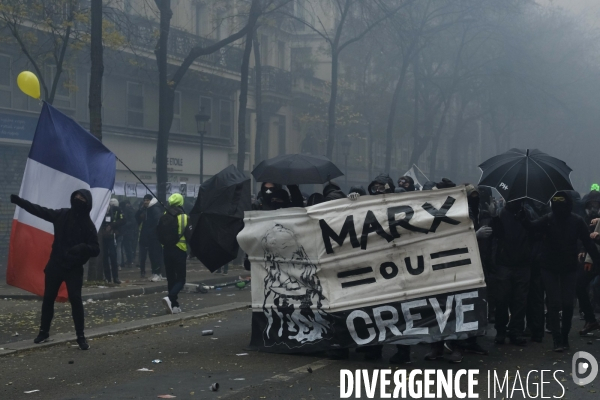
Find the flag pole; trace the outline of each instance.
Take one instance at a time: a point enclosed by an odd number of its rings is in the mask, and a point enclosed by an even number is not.
[[[120,158],[116,157],[119,162],[130,172],[131,172],[138,181],[152,194],[154,198],[156,198],[159,203],[166,209],[167,207],[162,203],[151,189],[130,169]]]
[[[416,170],[420,170],[419,171],[427,180],[428,182],[429,180],[429,179],[420,169],[416,164],[414,164],[412,165],[418,169]]]

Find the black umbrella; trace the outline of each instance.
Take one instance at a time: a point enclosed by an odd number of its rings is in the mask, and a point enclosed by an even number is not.
[[[250,197],[250,180],[234,166],[231,165],[203,183],[200,189],[197,200],[190,214],[190,219],[192,227],[192,234],[189,242],[191,253],[195,256],[212,272],[216,270],[237,257],[239,249],[236,237],[243,228],[244,211],[251,210]]]
[[[291,184],[322,184],[344,174],[327,158],[322,156],[296,154],[283,155],[263,161],[251,172],[257,182],[268,182],[282,184],[286,185]]]
[[[493,157],[479,165],[482,175],[478,185],[495,187],[504,199],[508,202],[524,198],[528,198],[543,203],[547,203],[557,191],[573,190],[570,178],[571,169],[562,161],[536,149],[531,150],[511,149],[505,153]]]

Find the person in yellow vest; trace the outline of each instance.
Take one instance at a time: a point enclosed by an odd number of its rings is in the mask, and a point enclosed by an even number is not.
[[[168,200],[169,206],[168,210],[166,211],[177,218],[179,241],[173,245],[164,245],[163,250],[165,268],[168,286],[168,296],[162,299],[167,313],[174,314],[182,312],[178,300],[178,294],[184,287],[186,280],[187,245],[184,232],[188,222],[188,217],[183,210],[184,199],[181,194],[177,193],[170,196]]]

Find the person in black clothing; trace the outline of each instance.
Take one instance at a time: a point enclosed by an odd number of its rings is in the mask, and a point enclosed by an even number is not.
[[[409,176],[403,176],[398,179],[397,183],[399,188],[403,188],[406,192],[416,191],[416,189],[413,178]]]
[[[496,303],[495,323],[496,333],[495,343],[504,344],[507,336],[511,344],[522,346],[527,345],[527,340],[521,336],[525,329],[525,320],[531,273],[531,260],[532,250],[530,234],[522,225],[517,215],[524,206],[522,200],[508,202],[505,208],[501,210],[498,216],[492,219],[491,226],[493,233],[493,237],[496,241],[494,256],[494,281],[495,285],[494,292]],[[530,220],[532,215],[528,215]]]
[[[277,190],[282,189],[281,185],[268,182],[261,183],[261,189],[257,196],[257,200],[252,204],[252,210],[262,210],[267,211],[273,209],[271,203],[272,196],[273,192]]]
[[[54,311],[54,302],[58,294],[61,284],[65,281],[71,306],[79,348],[87,351],[89,347],[84,334],[84,312],[81,294],[83,282],[83,265],[92,257],[96,257],[100,253],[96,228],[89,215],[92,208],[92,196],[89,190],[81,189],[72,193],[70,198],[71,208],[53,210],[32,203],[15,195],[11,195],[11,203],[15,204],[31,214],[53,224],[54,232],[54,238],[50,258],[45,268],[45,287],[42,308],[40,331],[33,343],[40,343],[46,341],[49,337],[49,333]]]
[[[531,273],[529,281],[529,291],[527,296],[526,317],[526,328],[524,336],[530,336],[532,342],[542,343],[544,335],[545,311],[545,305],[544,288],[541,273],[542,266],[540,261],[542,240],[542,236],[538,231],[529,237],[532,251],[531,250],[530,267]],[[535,202],[526,199],[524,206],[532,220],[544,214]]]
[[[118,206],[118,202],[113,203],[108,208],[101,227],[103,246],[103,260],[104,274],[106,282],[110,284],[111,280],[116,284],[120,284],[121,282],[118,277],[118,270],[119,266],[117,260],[116,235],[126,222],[120,209]]]
[[[323,191],[323,195],[325,199],[325,201],[328,201],[342,199],[346,198],[346,194],[342,191],[340,186],[338,185],[333,181],[329,181],[324,187]]]
[[[135,249],[136,245],[135,239],[137,227],[135,220],[135,212],[129,200],[124,200],[121,204],[121,210],[125,219],[125,223],[121,229],[123,237],[124,263],[123,267],[132,267],[135,256]]]
[[[581,259],[584,263],[584,267],[579,269],[578,274],[576,291],[581,311],[584,315],[585,323],[584,328],[578,333],[584,337],[591,332],[600,329],[600,325],[597,321],[594,313],[594,309],[590,300],[589,289],[590,283],[600,274],[600,267],[594,263],[589,254],[581,254]],[[588,224],[591,238],[595,244],[597,249],[600,249],[600,226],[597,219],[600,218],[600,192],[596,191],[592,191],[584,197],[585,201],[585,207],[586,223]]]
[[[156,229],[159,220],[163,213],[162,208],[157,199],[150,195],[145,195],[144,200],[140,208],[136,213],[135,217],[137,222],[140,227],[139,234],[140,268],[142,276],[145,276],[145,265],[147,256],[149,256],[153,275],[151,280],[155,282],[162,280],[161,274],[162,260],[163,256],[162,247],[158,239]]]
[[[552,212],[534,221],[529,220],[524,210],[519,213],[520,220],[528,230],[540,232],[543,236],[540,252],[541,271],[548,302],[548,324],[553,336],[554,346],[554,351],[561,352],[569,347],[568,337],[571,327],[576,289],[576,281],[578,265],[578,240],[581,242],[595,264],[600,263],[600,253],[592,242],[586,225],[582,218],[572,213],[572,201],[567,193],[560,191],[555,194],[551,203]],[[562,309],[562,328],[559,313]]]

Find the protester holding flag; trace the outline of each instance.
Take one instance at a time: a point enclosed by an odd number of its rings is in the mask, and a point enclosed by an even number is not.
[[[95,226],[90,217],[90,212],[92,208],[92,196],[89,190],[81,189],[72,193],[70,198],[71,208],[53,210],[34,204],[15,195],[11,195],[11,202],[33,215],[53,224],[55,234],[50,257],[45,269],[45,284],[40,331],[34,342],[39,343],[46,341],[49,336],[50,327],[54,312],[54,302],[58,294],[61,284],[65,281],[71,305],[78,345],[83,350],[87,350],[91,347],[87,344],[84,334],[84,312],[81,294],[83,282],[83,265],[92,257],[98,256],[99,252],[98,238]]]

